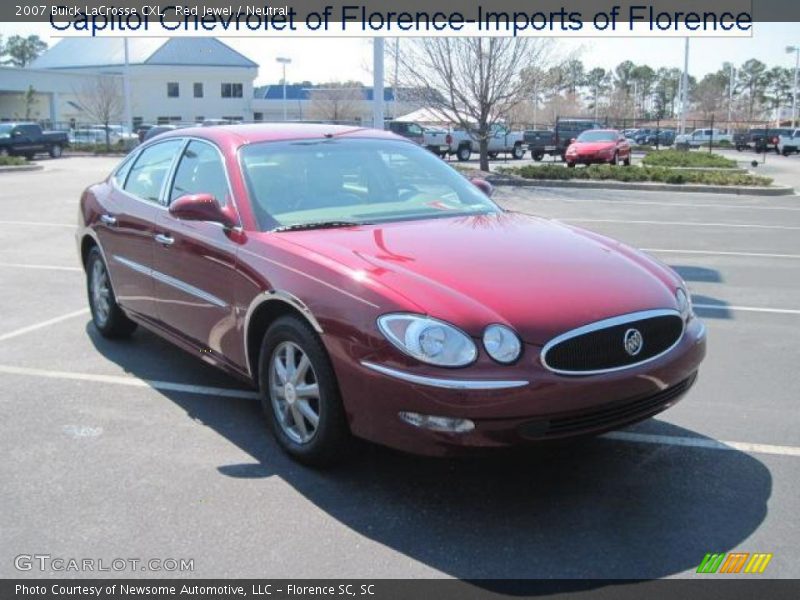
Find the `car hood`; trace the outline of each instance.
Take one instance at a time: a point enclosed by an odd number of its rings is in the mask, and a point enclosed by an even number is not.
[[[615,142],[576,142],[571,145],[570,149],[582,153],[589,153],[603,151],[612,149],[615,146]]]
[[[402,309],[427,314],[451,322],[478,338],[488,323],[504,323],[514,328],[527,343],[543,344],[557,334],[594,321],[642,310],[676,307],[674,292],[681,279],[660,263],[614,240],[557,222],[516,213],[401,222],[347,228],[273,233],[305,249],[308,257],[341,270],[374,290],[391,290],[393,297],[406,300]]]

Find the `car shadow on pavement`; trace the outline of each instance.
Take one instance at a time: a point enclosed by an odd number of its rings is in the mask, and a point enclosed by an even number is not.
[[[717,269],[705,267],[680,265],[668,265],[674,270],[687,282],[722,283],[724,280],[719,270]]]
[[[694,311],[696,315],[702,318],[724,319],[729,320],[735,319],[733,313],[728,307],[731,305],[727,302],[713,297],[702,295],[692,294],[692,299],[694,307]]]
[[[605,585],[600,579],[646,579],[668,577],[696,568],[707,552],[726,552],[747,540],[765,518],[772,487],[771,473],[758,459],[734,449],[720,450],[621,441],[600,438],[461,459],[438,459],[412,456],[364,443],[350,460],[329,471],[315,471],[287,459],[268,432],[257,401],[158,390],[186,413],[186,418],[208,427],[253,458],[248,463],[217,465],[220,476],[242,479],[280,477],[328,515],[353,531],[449,576],[472,580],[475,585],[498,592],[516,594],[548,594],[555,591],[587,589]],[[110,342],[92,336],[99,351],[136,376],[150,361],[172,362],[175,351],[148,333],[137,333],[140,342],[124,351],[127,342]],[[701,434],[653,418],[639,429],[653,435],[703,438]],[[198,361],[173,377],[185,381],[199,380],[208,368]],[[489,580],[576,579],[547,586]],[[268,546],[270,531],[264,531],[264,544]]]

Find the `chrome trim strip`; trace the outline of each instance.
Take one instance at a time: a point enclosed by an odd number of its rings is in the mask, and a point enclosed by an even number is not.
[[[382,374],[411,383],[446,389],[461,390],[497,390],[524,387],[531,383],[526,380],[476,380],[454,379],[436,378],[417,375],[379,365],[366,361],[361,361],[361,365]]]
[[[554,338],[545,344],[540,354],[540,358],[543,366],[553,373],[564,375],[583,376],[610,373],[636,368],[660,358],[676,347],[681,341],[686,331],[686,324],[679,311],[672,309],[656,309],[636,312],[606,319],[585,325],[569,331]],[[606,369],[587,371],[572,371],[556,369],[547,364],[546,357],[547,352],[554,346],[567,340],[595,331],[629,323],[640,320],[661,316],[676,316],[681,318],[682,326],[681,332],[674,344],[657,355],[641,361],[628,365]]]
[[[323,329],[307,305],[291,293],[281,290],[268,290],[260,293],[254,297],[247,309],[244,322],[244,334],[242,337],[244,346],[244,350],[247,372],[252,378],[254,375],[248,350],[248,342],[250,323],[253,314],[258,307],[267,302],[282,302],[291,306],[301,313],[318,334],[323,334]]]
[[[133,270],[143,274],[181,291],[222,308],[227,308],[228,304],[221,299],[203,290],[189,284],[185,282],[123,257],[115,255],[113,259],[123,265]]]

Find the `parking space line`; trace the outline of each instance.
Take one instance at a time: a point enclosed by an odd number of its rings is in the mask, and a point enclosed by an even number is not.
[[[76,229],[76,224],[71,224],[55,223],[39,221],[0,221],[0,225],[9,225],[32,226],[54,227],[63,228],[67,228]]]
[[[617,431],[604,434],[602,438],[627,442],[700,448],[727,451],[738,451],[750,453],[800,457],[800,447],[751,443],[745,442],[719,441],[711,439],[661,435],[624,431]]]
[[[693,227],[710,227],[733,228],[767,229],[772,230],[800,230],[800,226],[753,224],[722,223],[712,222],[690,222],[668,221],[635,220],[615,219],[570,218],[569,218],[556,218],[555,221],[567,222],[590,223],[608,223],[631,224],[661,225],[670,226]]]
[[[54,379],[94,382],[145,388],[150,387],[158,390],[171,391],[238,398],[253,399],[258,398],[258,394],[252,391],[239,389],[226,388],[143,379],[129,376],[118,376],[57,371],[23,367],[0,365],[0,373]]]
[[[79,373],[0,365],[0,374],[5,374],[63,380],[83,381],[143,388],[148,387],[159,390],[192,393],[204,395],[250,399],[257,399],[258,395],[255,391],[178,383],[144,379],[128,376],[119,376]],[[719,441],[713,439],[658,435],[624,431],[618,431],[604,434],[603,438],[624,442],[653,444],[727,451],[737,450],[743,452],[750,453],[800,457],[800,447],[751,443],[747,442]]]
[[[779,258],[800,259],[800,254],[788,254],[766,253],[744,252],[725,251],[695,250],[663,249],[658,248],[642,248],[643,251],[653,253],[682,254],[694,254],[698,255],[721,256],[749,257],[762,258]]]
[[[38,270],[49,270],[72,271],[83,271],[83,269],[79,267],[62,266],[52,265],[32,264],[0,262],[0,267],[14,268]]]
[[[66,320],[88,314],[90,309],[85,308],[80,310],[76,311],[57,317],[35,324],[28,326],[0,335],[0,342],[26,334]]]
[[[734,311],[751,312],[777,314],[783,314],[800,315],[800,310],[796,309],[787,309],[769,308],[753,307],[729,305],[721,304],[722,305],[712,304],[702,304],[693,303],[693,305],[696,309],[723,311]]]

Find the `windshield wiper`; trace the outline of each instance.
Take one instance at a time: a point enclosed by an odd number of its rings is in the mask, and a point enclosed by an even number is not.
[[[325,221],[302,223],[290,225],[279,226],[271,230],[273,232],[279,232],[303,230],[351,227],[365,225],[369,225],[372,223],[366,222],[362,222],[338,220]]]

